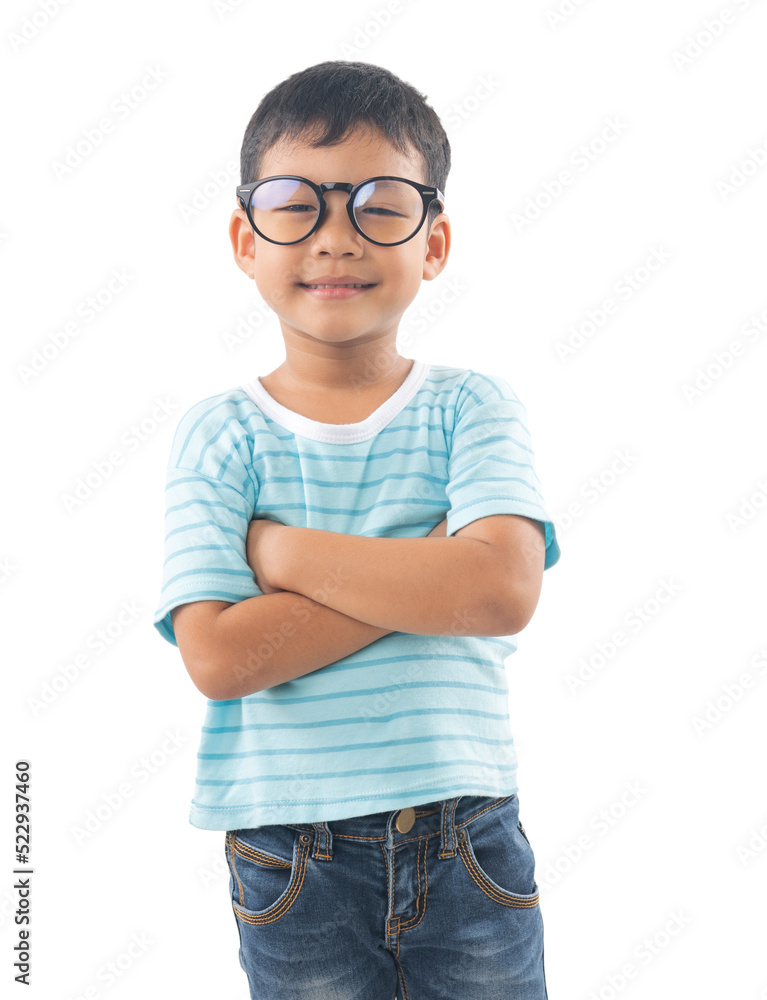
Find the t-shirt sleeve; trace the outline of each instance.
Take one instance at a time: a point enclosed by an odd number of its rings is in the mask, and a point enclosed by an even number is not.
[[[153,617],[153,624],[165,639],[177,646],[170,613],[176,606],[193,601],[216,600],[234,603],[261,594],[246,558],[246,537],[249,524],[254,516],[258,487],[252,480],[247,459],[247,435],[238,421],[230,400],[214,397],[192,408],[181,420],[176,431],[166,472],[165,503],[165,547],[160,600]]]
[[[456,405],[456,418],[450,448],[447,494],[450,505],[447,515],[446,536],[478,519],[495,514],[517,514],[540,521],[544,526],[546,547],[544,568],[548,569],[557,562],[561,554],[554,525],[547,511],[537,474],[525,407],[503,378],[472,372],[463,386]]]

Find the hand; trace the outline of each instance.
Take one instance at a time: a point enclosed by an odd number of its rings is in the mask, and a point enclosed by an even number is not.
[[[437,536],[446,537],[446,531],[447,519],[445,518],[430,531],[426,537],[433,536]]]
[[[282,588],[272,586],[269,581],[268,563],[273,550],[274,533],[285,525],[278,522],[263,518],[254,518],[249,525],[246,538],[246,555],[247,561],[254,574],[257,586],[263,594],[269,594],[281,592]]]

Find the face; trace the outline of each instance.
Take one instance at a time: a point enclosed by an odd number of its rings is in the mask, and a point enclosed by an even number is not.
[[[394,343],[401,315],[414,299],[423,280],[432,280],[446,265],[450,241],[449,223],[445,213],[438,215],[428,230],[426,219],[416,236],[404,244],[390,247],[377,246],[364,239],[353,227],[346,210],[346,192],[330,191],[325,194],[327,208],[321,224],[309,238],[292,245],[274,245],[254,232],[243,209],[234,211],[230,225],[230,235],[238,266],[255,281],[262,297],[279,317],[287,348],[301,341],[302,350],[317,348],[325,357],[334,345],[341,349]],[[359,130],[337,146],[314,148],[307,144],[278,145],[267,151],[257,179],[282,173],[303,176],[315,182],[336,181],[354,184],[376,175],[393,175],[425,183],[421,156],[414,152],[408,157],[374,132]],[[344,298],[310,291],[305,286],[326,275],[339,276],[350,275],[368,286]]]

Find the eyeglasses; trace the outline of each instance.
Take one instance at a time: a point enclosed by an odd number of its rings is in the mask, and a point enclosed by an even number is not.
[[[429,187],[408,179],[384,175],[367,179],[355,185],[339,182],[327,182],[318,185],[307,179],[296,175],[277,175],[236,187],[236,193],[252,227],[264,240],[281,245],[298,243],[310,236],[321,223],[326,211],[325,191],[341,190],[349,194],[346,203],[348,216],[356,231],[368,241],[381,246],[394,246],[408,241],[421,229],[431,203],[437,200],[444,212],[444,195],[437,188]]]

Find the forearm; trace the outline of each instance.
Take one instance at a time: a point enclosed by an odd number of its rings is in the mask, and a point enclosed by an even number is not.
[[[486,635],[507,634],[498,629],[506,597],[494,584],[499,578],[497,555],[492,546],[478,539],[450,537],[400,538],[366,537],[300,527],[286,527],[273,534],[273,543],[277,548],[271,563],[274,567],[274,586],[316,598],[328,607],[381,628],[428,635]]]
[[[210,669],[213,673],[211,686],[219,700],[240,698],[317,670],[369,644],[392,630],[363,622],[297,593],[286,590],[271,594],[264,594],[238,602],[223,610],[215,620],[211,646],[217,652]]]

